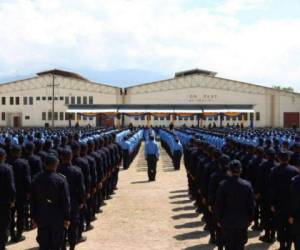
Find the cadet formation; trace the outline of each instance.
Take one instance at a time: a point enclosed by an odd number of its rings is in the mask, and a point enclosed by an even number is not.
[[[217,246],[219,250],[243,250],[248,238],[248,230],[264,232],[259,239],[263,242],[271,244],[277,240],[280,244],[280,250],[291,250],[293,243],[296,250],[300,250],[300,139],[294,130],[280,129],[262,129],[233,127],[204,129],[192,127],[170,128],[134,128],[118,130],[114,129],[79,128],[75,129],[24,129],[16,130],[4,129],[0,137],[0,250],[4,249],[8,240],[12,243],[24,240],[23,231],[37,228],[37,241],[41,250],[74,249],[77,244],[86,240],[84,232],[93,229],[92,222],[100,212],[105,200],[110,199],[117,189],[119,168],[122,164],[124,170],[128,169],[131,163],[139,151],[143,139],[145,143],[144,155],[148,166],[148,178],[151,182],[156,180],[156,166],[160,156],[160,149],[156,139],[160,139],[161,145],[172,159],[174,171],[179,170],[182,157],[185,166],[190,199],[194,201],[196,212],[203,215],[204,229],[210,233],[209,243]]]
[[[37,239],[40,249],[47,250],[75,249],[77,244],[86,240],[83,232],[94,229],[90,222],[96,220],[96,214],[100,213],[105,200],[110,199],[117,189],[119,168],[122,161],[123,149],[122,144],[129,145],[127,155],[130,160],[136,155],[142,139],[141,130],[127,129],[121,130],[105,129],[40,129],[12,130],[6,129],[0,135],[0,250],[4,250],[8,240],[12,244],[25,240],[23,234],[24,230],[31,230],[37,227]]]
[[[174,134],[180,137],[184,145],[184,162],[186,169],[190,198],[195,201],[197,212],[203,215],[202,219],[205,223],[205,229],[211,234],[209,243],[216,244],[219,250],[224,249],[230,250],[243,249],[248,240],[247,231],[250,226],[253,231],[265,231],[259,239],[263,242],[271,244],[277,240],[280,245],[280,250],[290,250],[293,243],[296,250],[300,250],[300,178],[299,174],[300,166],[300,139],[292,130],[270,129],[246,129],[242,130],[234,128],[211,129],[207,130],[194,128],[175,129]]]

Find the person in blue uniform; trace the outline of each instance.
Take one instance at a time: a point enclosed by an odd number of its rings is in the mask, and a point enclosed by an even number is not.
[[[173,165],[175,170],[179,170],[180,168],[180,164],[183,153],[183,147],[178,137],[175,137],[175,143],[173,145],[173,157],[172,155]]]
[[[14,176],[16,188],[16,203],[15,207],[11,210],[11,221],[10,230],[12,241],[17,242],[25,240],[25,236],[21,235],[23,234],[25,219],[25,207],[28,203],[30,195],[31,177],[30,171],[30,167],[28,163],[25,159],[21,159],[21,147],[18,145],[13,145],[11,149],[11,161],[8,163],[12,165],[13,169]]]
[[[277,238],[280,244],[280,250],[287,250],[291,249],[290,227],[288,223],[289,205],[289,196],[291,181],[293,177],[298,176],[299,172],[296,167],[289,165],[290,156],[290,152],[286,150],[282,150],[279,155],[280,166],[272,169],[270,176],[270,198],[271,210],[275,217],[277,226],[278,237]]]
[[[156,169],[157,161],[159,160],[160,152],[159,148],[157,144],[153,135],[151,135],[150,134],[149,139],[146,143],[145,148],[145,159],[147,160],[148,168],[148,175],[149,181],[155,181],[156,175]]]
[[[288,219],[291,229],[291,238],[294,243],[295,247],[295,250],[300,250],[300,198],[300,173],[299,175],[293,178],[292,181],[290,189],[290,196],[289,194],[290,200],[289,219]],[[299,158],[295,164],[297,167],[299,171],[300,169],[300,160]]]
[[[82,239],[79,239],[80,211],[84,208],[85,202],[85,193],[84,178],[82,172],[79,168],[72,165],[72,151],[66,147],[61,153],[61,163],[58,168],[58,172],[66,177],[69,187],[70,193],[71,209],[70,222],[70,226],[68,229],[68,239],[70,247],[70,250],[74,250],[76,245]]]
[[[11,208],[14,207],[15,202],[16,192],[13,174],[12,167],[5,163],[6,158],[6,154],[5,150],[0,148],[0,191],[1,189],[0,196],[0,250],[5,250],[5,245],[7,241],[8,237],[8,232],[10,221],[11,212]]]
[[[254,217],[255,207],[255,199],[253,190],[251,184],[247,181],[241,178],[240,177],[242,167],[240,161],[234,159],[229,165],[229,170],[231,177],[227,180],[223,181],[218,188],[216,202],[216,216],[219,228],[221,227],[223,234],[225,249],[228,250],[242,250],[247,242],[247,230]]]
[[[31,209],[32,219],[37,227],[37,240],[40,250],[61,250],[64,242],[64,230],[69,228],[70,222],[70,196],[68,184],[66,178],[62,175],[56,173],[59,161],[56,156],[50,154],[45,159],[45,172],[38,174],[32,183],[31,204]]]
[[[130,158],[129,150],[130,148],[130,143],[127,139],[129,138],[126,136],[123,138],[123,142],[122,140],[121,145],[123,153],[123,169],[125,169],[125,170],[129,168]]]

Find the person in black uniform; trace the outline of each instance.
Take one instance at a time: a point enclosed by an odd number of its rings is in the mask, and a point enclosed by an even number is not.
[[[12,167],[7,164],[5,164],[6,154],[5,150],[0,148],[0,191],[1,189],[0,196],[0,250],[4,250],[8,237],[8,232],[10,221],[11,208],[14,207],[16,192],[13,174]]]
[[[300,229],[300,175],[296,176],[292,180],[290,191],[290,202],[289,219],[289,223],[291,227],[291,234],[292,242],[293,240],[295,246],[295,250],[300,250],[300,233],[299,235]],[[299,158],[295,164],[298,168],[300,171],[300,160]]]
[[[86,221],[86,231],[93,229],[93,226],[91,225],[91,221],[95,219],[95,213],[94,209],[95,205],[95,196],[97,188],[97,179],[96,164],[95,160],[91,157],[87,155],[87,151],[88,149],[87,144],[83,143],[80,144],[81,150],[81,157],[87,162],[89,167],[91,180],[90,183],[90,196],[86,201],[87,206],[85,219]]]
[[[24,146],[24,151],[26,152],[23,152],[24,158],[27,160],[30,167],[31,179],[32,179],[38,174],[43,171],[43,166],[41,158],[37,155],[34,155],[34,145],[31,141]],[[29,202],[25,208],[25,226],[26,230],[30,230],[32,227],[30,219],[31,218],[30,213],[30,211]]]
[[[21,159],[21,147],[18,145],[13,145],[11,149],[11,162],[8,163],[12,165],[16,187],[16,206],[12,209],[11,216],[11,223],[10,230],[12,241],[18,242],[26,239],[22,235],[24,229],[25,215],[25,207],[29,200],[30,194],[31,177],[30,172],[30,168],[28,163],[25,159]],[[14,231],[16,227],[17,231]]]
[[[257,180],[257,195],[260,199],[261,203],[261,218],[262,226],[266,233],[258,239],[264,242],[270,243],[274,242],[275,238],[274,218],[273,217],[270,208],[269,185],[269,177],[272,169],[278,166],[278,162],[275,160],[276,156],[276,152],[273,148],[269,148],[266,152],[266,160],[260,165],[258,169]]]
[[[59,162],[56,156],[50,154],[45,159],[45,172],[38,174],[32,184],[31,208],[32,220],[38,228],[37,235],[37,241],[39,244],[40,250],[61,250],[64,242],[64,229],[68,229],[70,222],[70,196],[68,184],[66,179],[63,175],[55,173]]]
[[[73,155],[73,159],[72,161],[73,165],[79,167],[81,170],[84,177],[84,181],[86,194],[86,200],[90,199],[90,185],[91,181],[90,170],[88,162],[82,157],[80,155],[80,147],[79,143],[74,141],[71,145]],[[81,210],[80,217],[80,223],[79,238],[83,238],[82,233],[84,230],[84,225],[86,217],[86,206],[83,206],[85,207]],[[87,223],[90,224],[90,222]]]
[[[291,245],[290,228],[288,223],[289,203],[289,198],[290,186],[292,178],[298,175],[299,173],[296,167],[289,165],[290,155],[290,151],[282,150],[279,155],[280,166],[272,169],[270,176],[270,196],[271,210],[275,217],[277,226],[278,236],[278,240],[280,244],[280,250],[287,250],[291,249]]]
[[[84,178],[81,170],[78,168],[72,165],[72,153],[70,149],[67,148],[61,151],[61,164],[59,165],[58,172],[65,176],[69,185],[70,195],[71,206],[70,225],[68,229],[68,239],[70,247],[70,250],[74,250],[76,245],[79,240],[79,226],[80,212],[83,208],[85,203],[85,193]]]
[[[255,199],[253,190],[251,184],[247,181],[240,178],[242,167],[240,161],[234,160],[229,164],[229,168],[231,176],[228,180],[223,181],[218,188],[216,202],[216,217],[218,222],[218,226],[222,229],[224,240],[226,250],[242,250],[247,242],[247,230],[254,217],[255,205]]]
[[[208,206],[209,213],[213,214],[213,219],[211,229],[211,235],[215,234],[213,235],[215,236],[210,236],[216,239],[217,247],[218,245],[218,250],[222,250],[224,246],[224,242],[222,236],[221,228],[217,226],[217,223],[215,214],[215,210],[217,191],[219,186],[221,182],[228,179],[229,177],[227,173],[230,160],[229,156],[223,154],[218,161],[218,165],[219,169],[214,173],[211,176],[208,189]]]

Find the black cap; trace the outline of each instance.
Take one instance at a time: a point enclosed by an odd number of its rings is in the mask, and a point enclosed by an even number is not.
[[[288,161],[290,157],[291,153],[290,151],[286,150],[285,151],[284,149],[280,151],[279,155],[279,159],[283,160],[284,161]]]
[[[229,163],[230,161],[230,157],[228,155],[224,154],[223,153],[219,160],[220,165],[224,167],[226,167]]]
[[[266,152],[267,157],[268,156],[275,157],[276,156],[276,152],[273,148],[269,148]]]
[[[234,160],[230,162],[229,167],[230,171],[233,173],[237,174],[241,173],[242,169],[242,165],[240,161],[238,160]]]
[[[69,157],[72,156],[72,151],[71,150],[66,148],[67,149],[65,149],[61,152],[61,156],[65,158],[65,157]]]
[[[81,149],[80,148],[80,147],[79,143],[75,142],[71,144],[71,148],[73,151]]]

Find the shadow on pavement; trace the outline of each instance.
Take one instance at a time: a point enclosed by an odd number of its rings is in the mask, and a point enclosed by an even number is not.
[[[179,207],[172,209],[172,211],[177,212],[182,211],[195,210],[196,208],[196,207],[192,205],[190,206]]]
[[[198,239],[205,237],[209,234],[208,232],[204,231],[195,231],[187,233],[186,233],[174,236],[176,237],[173,237],[179,241],[189,240]]]
[[[174,201],[170,203],[172,204],[186,204],[191,203],[191,200],[178,200],[180,201]]]
[[[187,198],[188,196],[188,194],[178,194],[180,195],[169,196],[170,199],[174,199],[183,198]]]
[[[247,245],[245,248],[245,249],[250,250],[262,250],[269,249],[271,245],[272,244],[260,243],[254,243]]]
[[[143,181],[139,181],[131,182],[131,184],[142,184],[149,183],[149,181],[147,180]]]
[[[197,222],[190,222],[179,225],[176,225],[175,228],[178,229],[191,228],[200,227],[204,225],[204,222],[200,221],[195,221]]]
[[[198,214],[194,213],[183,213],[185,214],[181,214],[173,216],[171,217],[175,220],[182,219],[186,219],[197,218],[198,216]]]
[[[177,190],[173,191],[171,191],[169,192],[173,194],[174,193],[185,193],[189,190]]]

